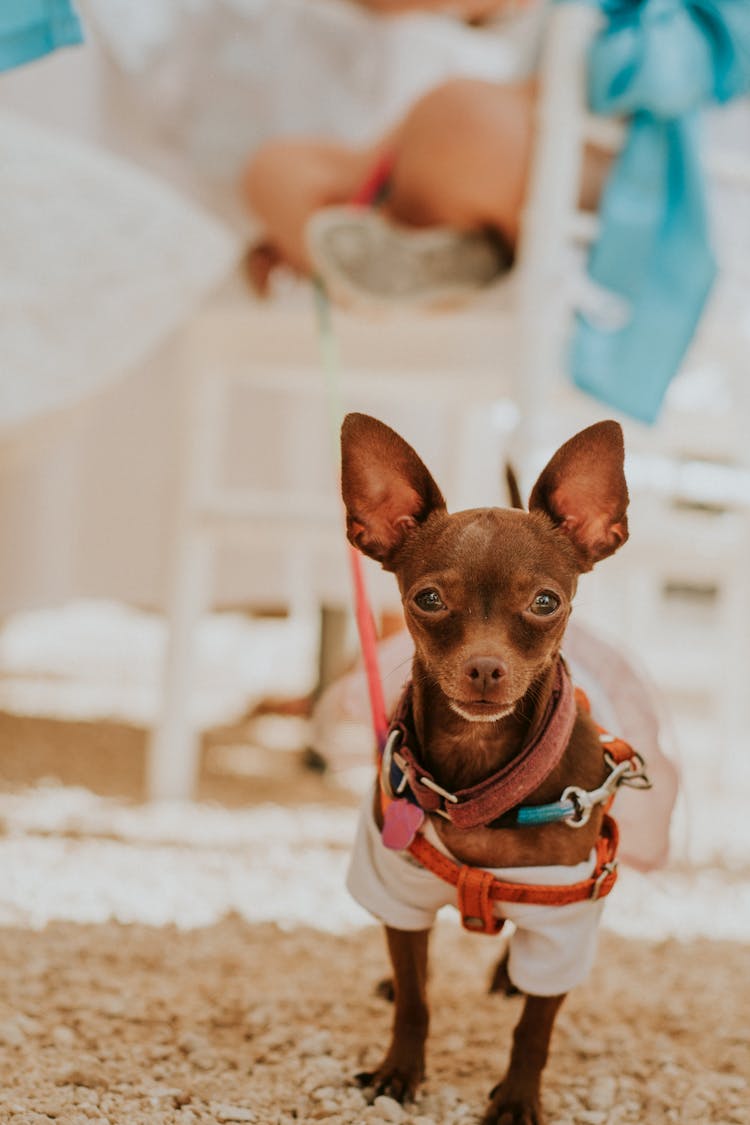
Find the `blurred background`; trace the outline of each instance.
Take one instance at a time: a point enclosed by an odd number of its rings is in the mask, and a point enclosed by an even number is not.
[[[576,211],[577,154],[590,142],[617,151],[629,124],[591,115],[585,103],[586,53],[598,20],[588,4],[533,5],[469,23],[448,11],[414,11],[389,18],[346,0],[80,0],[83,41],[0,75],[0,782],[0,926],[23,934],[56,923],[204,927],[234,912],[247,922],[348,933],[369,923],[342,888],[359,797],[371,781],[367,700],[357,682],[335,683],[357,660],[326,366],[338,368],[342,405],[380,416],[413,443],[440,483],[451,509],[504,502],[503,465],[511,456],[529,487],[545,458],[575,431],[601,417],[618,416],[625,427],[632,533],[627,548],[581,582],[574,616],[613,643],[652,682],[665,750],[678,764],[682,779],[669,866],[653,876],[625,872],[606,914],[609,929],[640,941],[750,941],[750,827],[750,607],[747,596],[750,478],[748,359],[750,340],[750,105],[742,97],[706,110],[701,155],[719,274],[706,310],[654,426],[634,421],[571,385],[565,343],[586,294],[585,265],[598,217]],[[241,270],[245,249],[262,231],[238,190],[241,171],[260,144],[277,136],[309,134],[371,144],[425,91],[455,75],[508,82],[536,72],[540,91],[530,191],[514,270],[461,310],[366,316],[335,309],[332,338],[321,340],[310,282],[290,273],[277,277],[267,300],[254,296]],[[367,574],[378,621],[391,632],[400,612],[394,581],[372,567]],[[740,1121],[745,1087],[726,1081],[694,1120]],[[36,1034],[14,1008],[2,1026],[19,1049]],[[278,1120],[272,1116],[222,1117],[194,1105],[194,1120]],[[383,671],[391,689],[405,674],[398,664]],[[361,1109],[339,1108],[342,1122],[364,1120]],[[18,1120],[34,1103],[17,1092]]]

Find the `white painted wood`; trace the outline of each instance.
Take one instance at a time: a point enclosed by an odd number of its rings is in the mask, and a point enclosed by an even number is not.
[[[623,124],[593,117],[585,106],[584,54],[598,16],[585,4],[553,5],[541,64],[536,143],[514,277],[464,312],[439,316],[403,315],[374,322],[337,312],[334,317],[345,407],[420,420],[426,404],[452,422],[444,472],[452,480],[445,493],[459,504],[476,503],[482,488],[499,493],[487,474],[501,471],[499,452],[509,427],[498,426],[498,464],[493,469],[483,426],[492,425],[491,404],[502,398],[520,419],[509,447],[527,493],[541,460],[564,436],[609,412],[568,385],[561,355],[576,293],[570,251],[595,239],[599,219],[578,209],[584,145],[589,141],[615,152],[624,137]],[[184,334],[184,354],[190,357],[180,515],[175,531],[169,643],[166,662],[164,712],[152,746],[148,789],[152,796],[184,797],[193,793],[198,769],[198,738],[189,713],[195,625],[210,602],[213,557],[220,543],[240,538],[253,548],[273,543],[281,555],[290,606],[306,613],[324,597],[335,611],[350,601],[340,510],[333,485],[319,492],[310,476],[309,423],[326,394],[319,364],[319,344],[309,298],[254,306],[245,296],[206,307]],[[599,628],[616,633],[636,651],[660,619],[664,581],[719,582],[716,624],[710,643],[734,655],[717,677],[701,652],[691,653],[690,685],[708,690],[721,717],[723,745],[732,748],[747,729],[750,658],[746,579],[750,451],[731,405],[715,417],[671,405],[656,432],[626,423],[635,518],[626,562],[617,557],[582,587],[583,615],[587,600]],[[278,450],[286,471],[283,487],[225,487],[220,474],[221,450],[238,387],[260,394],[282,394],[287,407]],[[749,184],[747,161],[713,154],[710,168],[734,184]],[[376,608],[392,604],[394,592],[377,568],[367,567]],[[685,501],[726,505],[728,511],[710,523],[683,509]],[[697,458],[734,462],[722,470],[690,460],[691,448]],[[444,485],[441,467],[426,458]],[[329,600],[331,575],[337,596]]]

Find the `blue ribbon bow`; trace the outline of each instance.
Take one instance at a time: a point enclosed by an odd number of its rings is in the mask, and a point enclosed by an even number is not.
[[[82,43],[83,37],[80,22],[69,0],[0,0],[0,73],[49,53],[60,47]]]
[[[584,390],[629,415],[651,424],[656,420],[669,382],[678,370],[700,318],[716,272],[710,241],[705,188],[699,153],[700,107],[711,102],[724,102],[750,89],[750,0],[599,0],[607,22],[591,45],[588,61],[588,96],[591,110],[608,115],[626,115],[631,119],[626,143],[613,168],[601,201],[601,234],[591,253],[588,267],[590,278],[628,303],[628,322],[617,328],[598,324],[583,312],[578,317],[571,348],[571,371],[574,382]]]

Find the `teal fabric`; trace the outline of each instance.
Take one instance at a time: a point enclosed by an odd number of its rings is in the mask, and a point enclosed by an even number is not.
[[[668,384],[677,372],[697,327],[717,270],[711,248],[704,177],[700,159],[700,108],[710,102],[723,102],[750,90],[750,0],[599,0],[607,21],[591,46],[588,61],[588,94],[591,110],[608,115],[628,115],[630,122],[626,143],[611,172],[600,207],[601,232],[588,261],[591,279],[627,302],[630,315],[618,328],[595,322],[589,313],[578,317],[571,348],[570,367],[573,380],[581,388],[624,413],[650,424],[657,419]]]
[[[67,0],[0,0],[0,71],[6,71],[49,53],[60,47],[81,43],[83,39],[81,24],[71,3]]]

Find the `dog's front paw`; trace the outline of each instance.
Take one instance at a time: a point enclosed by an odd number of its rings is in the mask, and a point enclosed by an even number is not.
[[[528,1096],[515,1094],[502,1082],[492,1090],[490,1104],[482,1120],[481,1125],[545,1125],[545,1119],[542,1112],[538,1096]]]
[[[359,1073],[355,1079],[358,1085],[371,1091],[371,1101],[380,1096],[387,1096],[400,1103],[413,1098],[423,1077],[423,1065],[416,1063],[411,1066],[403,1062],[399,1064],[386,1060],[376,1071]]]

